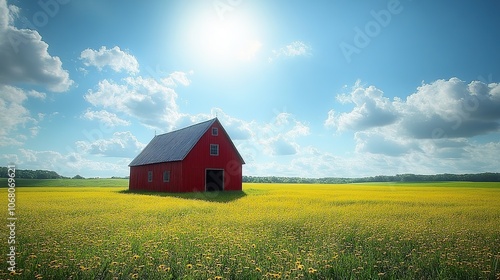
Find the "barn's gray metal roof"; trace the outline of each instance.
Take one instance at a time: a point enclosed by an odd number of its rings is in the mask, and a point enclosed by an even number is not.
[[[151,141],[129,165],[130,166],[137,166],[165,162],[178,161],[183,160],[203,135],[213,124],[218,119],[216,118],[197,124],[178,130],[155,136]]]

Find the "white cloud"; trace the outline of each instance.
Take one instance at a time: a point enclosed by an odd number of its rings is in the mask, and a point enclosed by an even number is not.
[[[282,161],[278,160],[282,157],[271,157],[266,160],[257,162],[251,160],[244,165],[244,174],[259,176],[285,176],[310,178],[331,177],[350,177],[367,176],[373,173],[374,166],[365,158],[357,156],[345,157],[337,156],[328,152],[321,151],[312,146],[305,146],[298,150],[294,157]]]
[[[269,62],[271,62],[276,58],[283,57],[287,57],[306,56],[311,55],[311,50],[312,50],[311,46],[308,45],[303,42],[299,41],[294,41],[288,45],[277,50],[272,50],[273,54],[274,55],[269,58]]]
[[[448,80],[440,80],[427,84],[422,84],[416,91],[404,100],[396,98],[391,101],[383,96],[383,92],[372,86],[368,87],[355,87],[349,95],[342,95],[340,99],[345,101],[347,97],[355,106],[350,112],[337,114],[334,110],[329,111],[325,126],[335,128],[340,131],[345,130],[355,131],[356,153],[361,154],[383,157],[386,162],[390,158],[388,166],[411,166],[401,161],[405,159],[413,162],[415,170],[423,170],[426,166],[431,174],[440,171],[448,172],[445,167],[461,166],[456,170],[471,170],[482,171],[481,167],[489,165],[490,161],[479,161],[473,157],[479,154],[478,148],[486,144],[473,143],[467,140],[477,136],[500,132],[500,100],[499,95],[500,85],[495,83],[486,84],[478,81],[474,81],[468,84],[456,78],[452,78]],[[477,168],[466,168],[466,162],[477,162]],[[492,142],[487,145],[497,147],[498,143]]]
[[[413,140],[398,137],[396,132],[391,134],[387,133],[381,133],[378,131],[363,131],[361,132],[356,132],[354,137],[357,143],[356,148],[356,152],[361,153],[368,152],[374,154],[382,154],[392,156],[400,156],[404,154],[410,153],[412,151],[419,150],[421,151],[417,144]]]
[[[333,110],[328,111],[328,117],[325,122],[326,127],[336,127],[338,131],[349,130],[355,130],[355,131],[368,129],[374,127],[378,127],[388,125],[395,122],[398,117],[398,113],[389,99],[383,96],[383,92],[373,86],[365,88],[358,85],[353,88],[352,92],[348,95],[343,94],[338,97],[342,103],[346,103],[350,102],[355,104],[354,109],[348,113],[341,113],[337,118]]]
[[[29,110],[26,109],[23,104],[27,98],[27,94],[21,89],[15,87],[4,85],[0,85],[0,91],[3,95],[0,95],[0,111],[2,112],[0,115],[0,146],[13,145],[20,145],[22,139],[22,135],[15,135],[10,133],[19,127],[25,125],[31,121]]]
[[[111,139],[99,139],[93,142],[83,141],[78,141],[76,144],[80,151],[91,154],[112,157],[119,157],[132,158],[136,156],[146,145],[140,142],[139,142],[135,136],[129,131],[123,132],[115,132]]]
[[[330,153],[311,146],[301,147],[290,160],[280,161],[280,157],[270,157],[265,160],[249,161],[244,165],[244,174],[258,176],[285,176],[318,178],[323,177],[358,177],[382,175],[391,175],[408,173],[421,174],[454,173],[467,173],[496,172],[498,168],[498,155],[500,151],[500,142],[489,142],[482,144],[469,142],[465,140],[445,140],[438,149],[431,140],[421,140],[429,143],[421,143],[419,149],[423,147],[423,151],[416,149],[407,151],[403,148],[404,153],[390,154],[360,151],[341,156]],[[405,145],[406,143],[395,142],[399,145]]]
[[[128,77],[122,80],[119,84],[111,80],[103,80],[99,82],[96,90],[89,90],[84,97],[88,102],[95,106],[110,109],[137,118],[144,125],[162,130],[174,127],[180,116],[176,102],[177,95],[175,91],[154,79],[150,78],[144,78],[140,77]]]
[[[474,81],[468,84],[456,78],[452,78],[448,80],[438,80],[432,83],[420,86],[417,91],[408,97],[405,102],[397,102],[398,110],[402,112],[403,118],[400,125],[410,137],[422,139],[471,137],[499,131],[500,127],[500,100],[498,93],[500,89],[500,84],[494,83],[487,84],[478,81]]]
[[[80,53],[80,58],[86,66],[92,66],[96,67],[100,71],[105,67],[109,67],[113,70],[117,72],[127,71],[130,74],[135,74],[139,72],[139,64],[135,57],[128,53],[123,51],[117,46],[107,50],[106,46],[102,46],[99,50],[86,49]]]
[[[38,98],[36,99],[44,100],[46,98],[46,94],[42,92],[40,92],[33,90],[31,90],[27,92],[27,94],[29,97]]]
[[[183,72],[179,71],[176,71],[168,75],[168,77],[162,79],[162,81],[165,85],[170,86],[175,86],[178,84],[180,84],[184,86],[189,86],[191,82],[188,77],[188,73]],[[189,72],[190,75],[193,72]]]
[[[6,0],[0,0],[0,62],[0,84],[9,84],[26,83],[39,85],[43,86],[52,91],[57,92],[67,91],[73,82],[69,77],[69,73],[63,69],[61,60],[56,56],[51,56],[48,52],[48,44],[42,40],[41,36],[37,31],[28,29],[18,29],[13,24],[13,20],[19,12],[19,8],[10,4],[8,8]]]
[[[281,137],[276,137],[278,138],[272,139],[269,144],[273,155],[294,155],[296,154],[298,149],[298,145],[296,143],[287,141],[287,140]]]
[[[257,122],[247,123],[247,128],[251,135],[251,136],[246,143],[242,143],[242,148],[246,151],[249,158],[256,158],[260,154],[272,155],[275,156],[294,155],[299,151],[300,147],[297,141],[298,138],[309,135],[310,131],[309,127],[304,123],[295,119],[295,118],[292,114],[283,112],[277,114],[273,119],[266,123],[259,123]]]
[[[126,126],[130,125],[130,122],[122,119],[117,116],[116,114],[109,112],[105,110],[96,111],[92,111],[89,109],[81,116],[85,119],[92,120],[97,120],[103,123],[107,126],[109,127],[122,126]]]
[[[477,81],[468,84],[454,77],[449,80],[438,80],[429,84],[424,84],[418,88],[416,92],[408,96],[406,100],[396,98],[392,101],[383,96],[383,92],[372,86],[365,88],[359,87],[354,89],[350,94],[350,99],[355,105],[351,112],[336,115],[333,110],[329,111],[325,124],[328,127],[335,127],[339,130],[346,130],[361,131],[393,125],[398,126],[398,133],[404,133],[407,137],[420,139],[470,137],[499,131],[500,109],[500,85],[495,83],[487,84]],[[443,135],[436,135],[439,131]],[[345,94],[341,100],[346,99]]]
[[[10,154],[0,155],[0,160],[10,163],[15,163],[18,169],[30,169],[34,170],[38,169],[55,171],[61,175],[66,176],[72,176],[79,174],[85,177],[96,176],[122,176],[127,175],[129,171],[128,166],[130,159],[125,158],[111,161],[105,161],[100,158],[95,160],[87,157],[79,153],[73,152],[62,153],[50,150],[44,150],[40,151],[28,149],[21,149]]]

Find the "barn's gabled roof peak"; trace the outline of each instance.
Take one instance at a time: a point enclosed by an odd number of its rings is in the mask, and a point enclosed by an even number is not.
[[[209,120],[183,128],[178,130],[155,136],[145,148],[141,152],[128,166],[137,166],[157,163],[183,160],[204,134],[218,119],[214,118]]]

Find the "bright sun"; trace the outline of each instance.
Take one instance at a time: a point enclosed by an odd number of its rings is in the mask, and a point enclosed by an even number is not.
[[[242,18],[233,18],[229,20],[221,20],[215,17],[213,18],[206,18],[198,21],[193,25],[194,46],[197,53],[205,62],[214,63],[220,66],[243,61],[249,61],[253,59],[262,46],[255,33],[254,26]]]

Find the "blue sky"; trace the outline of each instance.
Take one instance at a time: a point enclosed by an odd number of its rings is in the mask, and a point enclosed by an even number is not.
[[[44,0],[40,1],[0,1],[0,158],[4,165],[15,163],[20,169],[50,169],[67,176],[128,176],[128,164],[154,136],[217,116],[225,127],[245,160],[244,176],[356,177],[373,175],[498,172],[500,148],[500,71],[499,1],[314,1],[249,1],[245,0],[151,1]]]

